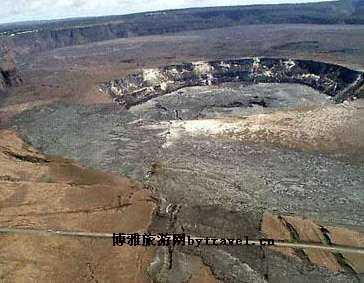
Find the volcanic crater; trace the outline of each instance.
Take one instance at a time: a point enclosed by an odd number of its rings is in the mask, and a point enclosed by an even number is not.
[[[99,105],[71,105],[59,102],[34,108],[18,115],[10,122],[31,145],[47,154],[59,155],[78,160],[85,166],[133,178],[142,182],[146,188],[158,194],[163,202],[173,205],[176,219],[158,212],[150,228],[152,231],[185,232],[192,235],[222,237],[229,237],[247,235],[253,238],[263,236],[269,225],[287,215],[295,216],[285,221],[317,230],[316,224],[299,222],[304,218],[311,219],[328,231],[336,225],[360,230],[364,223],[363,202],[364,169],[362,152],[364,136],[363,123],[363,105],[364,78],[363,73],[337,65],[314,61],[277,58],[244,58],[240,59],[176,64],[154,69],[144,69],[120,79],[100,85],[100,95],[111,95],[115,103]],[[290,279],[301,273],[309,279],[350,281],[357,272],[337,274],[331,272],[349,265],[334,259],[334,267],[319,263],[328,269],[311,265],[314,260],[298,256],[288,260],[269,250],[218,248],[210,247],[195,251],[187,250],[157,253],[158,262],[173,260],[173,265],[167,273],[162,265],[151,273],[156,278],[164,276],[172,282],[177,282],[176,271],[181,272],[186,257],[198,254],[218,278],[233,282],[235,278],[254,278],[263,282],[266,275],[277,283],[282,279],[280,270],[289,266]],[[241,268],[234,271],[227,267],[238,263]],[[190,267],[186,267],[183,274],[188,277]],[[249,262],[250,270],[245,267],[244,262]]]

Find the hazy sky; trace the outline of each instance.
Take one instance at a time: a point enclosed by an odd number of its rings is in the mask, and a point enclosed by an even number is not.
[[[316,0],[272,0],[268,1],[264,0],[0,0],[0,23],[19,21],[51,19],[71,17],[92,16],[123,14],[146,11],[181,8],[194,7],[233,5],[266,4],[283,3],[320,2]]]

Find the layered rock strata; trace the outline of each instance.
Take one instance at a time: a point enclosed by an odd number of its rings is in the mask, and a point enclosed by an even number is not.
[[[2,90],[9,87],[16,86],[20,85],[22,81],[17,71],[15,63],[12,55],[11,54],[10,50],[3,48],[0,45],[0,90]]]
[[[350,99],[364,96],[364,78],[363,73],[342,66],[308,60],[299,60],[276,58],[255,58],[248,58],[218,61],[184,63],[162,67],[155,69],[145,69],[118,80],[114,80],[103,85],[102,89],[113,96],[116,102],[128,108],[154,98],[177,90],[182,88],[194,86],[215,85],[228,82],[257,83],[294,83],[305,84],[334,98],[336,101],[341,102],[346,99]]]

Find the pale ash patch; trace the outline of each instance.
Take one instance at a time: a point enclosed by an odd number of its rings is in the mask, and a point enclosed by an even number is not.
[[[296,64],[292,59],[290,59],[284,62],[284,63],[287,69],[290,70],[297,65]]]
[[[157,85],[162,84],[160,83],[164,81],[164,77],[163,75],[159,69],[143,69],[143,71],[142,72],[144,81],[145,81],[153,85]]]
[[[320,79],[320,76],[313,74],[302,74],[302,77],[305,78],[310,78],[316,80],[316,81]]]
[[[194,62],[192,63],[194,66],[193,72],[198,75],[208,74],[212,72],[213,71],[213,67],[210,64],[206,62],[201,61],[199,62]]]

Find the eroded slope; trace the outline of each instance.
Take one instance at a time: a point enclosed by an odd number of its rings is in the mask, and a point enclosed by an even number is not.
[[[116,177],[83,168],[71,161],[44,156],[23,143],[13,131],[0,130],[0,227],[55,230],[99,232],[108,232],[123,231],[127,232],[144,231],[148,229],[156,204],[150,200],[150,194],[144,190],[140,184],[125,178]],[[149,282],[146,272],[147,267],[152,258],[153,250],[151,249],[125,247],[116,249],[112,247],[112,242],[108,239],[92,239],[72,237],[68,238],[54,236],[42,237],[16,234],[12,235],[0,235],[0,281],[5,282],[22,282],[26,281],[43,282],[63,282],[67,281],[88,282],[106,281],[111,282]]]

